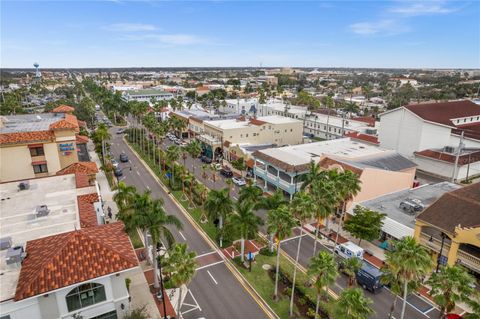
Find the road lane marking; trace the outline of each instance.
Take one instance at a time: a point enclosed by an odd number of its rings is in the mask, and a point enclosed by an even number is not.
[[[138,170],[136,172],[139,177],[140,175],[140,174]]]
[[[179,232],[180,236],[182,237],[185,242],[186,240],[186,239],[182,232],[180,230]],[[198,256],[197,255],[197,257],[198,257]]]
[[[281,243],[283,243],[293,240],[298,239],[298,238],[306,236],[306,235],[305,231],[300,237],[300,235],[288,238],[281,241]]]
[[[218,283],[208,269],[207,272],[216,285],[218,285]]]
[[[208,255],[213,254],[218,252],[216,251],[213,251],[199,255],[196,256],[196,258],[198,258]]]
[[[220,260],[222,261],[218,261],[214,263],[209,264],[196,268],[197,271],[202,269],[216,265],[222,263],[224,263],[224,260]]]

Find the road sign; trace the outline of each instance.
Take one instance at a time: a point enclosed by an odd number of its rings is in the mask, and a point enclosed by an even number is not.
[[[446,265],[448,260],[449,259],[445,256],[441,255],[439,259],[439,263],[442,265]]]
[[[171,178],[171,174],[172,173],[168,172],[164,175],[169,179]]]
[[[254,256],[252,252],[248,252],[247,256],[247,260],[253,260],[254,258]]]

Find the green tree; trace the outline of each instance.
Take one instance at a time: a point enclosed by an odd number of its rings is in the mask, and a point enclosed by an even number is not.
[[[290,316],[293,316],[293,305],[297,271],[301,245],[302,240],[303,236],[304,228],[305,223],[310,220],[313,216],[316,206],[313,200],[309,194],[303,191],[296,194],[291,203],[289,208],[291,212],[292,216],[300,222],[300,235],[297,246],[296,258],[295,259],[293,279],[292,286],[292,291],[291,295],[289,313],[290,311]]]
[[[464,267],[457,265],[451,266],[442,267],[439,272],[433,273],[427,282],[432,288],[429,293],[433,298],[436,304],[440,306],[441,318],[454,309],[457,302],[468,302],[474,293],[474,288],[473,288],[475,281],[474,277],[469,274]]]
[[[338,299],[335,303],[333,311],[335,315],[334,317],[340,319],[366,319],[374,312],[371,306],[374,302],[370,299],[365,297],[363,291],[359,288],[349,288],[344,290],[343,290]]]
[[[277,190],[276,192],[271,195],[264,196],[260,197],[258,204],[256,205],[256,209],[264,209],[268,211],[273,210],[283,205],[287,205],[289,203],[288,202],[283,194],[282,190]],[[269,247],[271,252],[273,252],[274,245],[274,241],[273,240],[274,234],[269,232],[270,236],[270,240]]]
[[[243,176],[243,172],[246,168],[246,165],[244,159],[241,157],[237,159],[231,162],[231,163],[233,167],[234,168],[240,171],[241,176]]]
[[[198,140],[194,139],[187,145],[187,150],[193,160],[192,163],[193,174],[195,177],[195,159],[201,154],[202,150],[200,142]]]
[[[183,228],[180,220],[175,216],[166,214],[164,209],[162,200],[157,199],[155,200],[150,200],[147,206],[135,216],[138,226],[144,231],[148,231],[151,237],[152,243],[152,252],[154,268],[154,288],[159,289],[159,283],[157,274],[158,272],[158,265],[157,246],[163,238],[166,241],[169,248],[174,242],[174,238],[168,226],[173,226],[180,231]]]
[[[179,159],[181,151],[180,148],[176,145],[171,145],[167,148],[165,156],[168,162],[170,163],[171,177],[170,182],[171,180],[171,187],[173,188],[174,183],[175,169],[175,162]]]
[[[351,258],[350,258],[343,260],[343,272],[347,275],[349,279],[348,283],[348,287],[352,287],[355,284],[356,274],[361,268],[362,266],[362,262],[359,258],[355,257]]]
[[[239,235],[241,240],[241,261],[244,262],[245,250],[245,241],[246,239],[254,237],[258,230],[259,225],[261,225],[262,221],[260,217],[256,216],[253,210],[254,206],[253,203],[247,202],[237,202],[236,207],[235,213],[231,214],[229,223],[230,223]]]
[[[168,259],[166,263],[165,271],[171,274],[170,280],[179,290],[179,296],[183,295],[182,294],[182,287],[190,282],[193,278],[195,274],[197,265],[196,260],[196,256],[195,252],[187,250],[187,244],[183,243],[177,243],[169,250]],[[179,298],[177,309],[177,314],[180,314],[181,305],[181,298]]]
[[[387,268],[392,270],[392,272],[396,275],[403,286],[403,298],[402,309],[400,319],[404,319],[409,282],[418,282],[425,275],[430,272],[432,265],[432,261],[430,255],[421,245],[416,242],[414,238],[408,236],[392,242],[392,250],[386,252],[386,258],[385,263]]]
[[[327,295],[328,287],[334,283],[338,275],[337,265],[332,255],[325,251],[320,251],[319,254],[311,259],[308,268],[308,275],[314,278],[313,284],[316,290],[317,294],[316,306],[315,311],[316,317],[319,313],[320,299],[322,294]]]
[[[249,186],[242,187],[239,192],[239,194],[238,201],[242,203],[246,202],[250,202],[257,206],[263,194],[263,192],[259,187],[252,185],[247,185]]]
[[[386,214],[379,213],[360,206],[356,206],[353,211],[354,215],[347,220],[344,225],[344,230],[348,231],[352,236],[359,239],[359,246],[362,240],[372,241],[379,238],[381,233],[381,229],[383,225],[383,219],[385,218]]]
[[[123,318],[126,319],[149,319],[149,318],[146,306],[145,305],[143,306],[129,311]]]
[[[308,188],[314,181],[320,178],[320,173],[322,170],[320,166],[312,160],[309,165],[309,171],[305,174],[299,176],[298,181],[303,182],[300,189],[304,190]]]
[[[114,195],[113,194],[113,199],[117,205],[120,211],[127,209],[132,203],[137,193],[136,188],[133,186],[128,186],[123,182],[119,182],[117,186],[116,187],[116,191]]]
[[[234,205],[230,197],[228,188],[225,188],[221,190],[211,190],[208,194],[207,198],[204,204],[204,209],[209,219],[213,222],[218,219],[218,230],[222,233],[223,227],[223,221],[227,219],[234,209]],[[224,246],[223,245],[223,234],[221,234],[220,233],[219,240],[220,247]]]
[[[275,278],[275,282],[274,299],[277,300],[278,298],[278,290],[279,268],[281,248],[281,241],[292,234],[292,228],[296,226],[296,222],[293,217],[289,209],[285,205],[281,205],[275,209],[271,210],[267,213],[267,229],[269,234],[273,234],[276,236],[277,244],[276,271]]]

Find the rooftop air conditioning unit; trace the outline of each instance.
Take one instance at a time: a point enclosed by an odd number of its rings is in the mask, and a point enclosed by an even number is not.
[[[6,264],[9,265],[21,263],[26,256],[26,254],[24,251],[23,246],[14,246],[16,247],[8,248],[6,256]]]
[[[12,240],[10,236],[6,237],[0,238],[0,250],[5,250],[11,248],[12,244]]]
[[[50,210],[48,209],[47,205],[39,205],[41,206],[37,206],[36,209],[35,214],[36,218],[43,217],[47,216],[49,214]]]
[[[28,190],[30,187],[29,182],[27,181],[23,182],[20,182],[18,185],[18,187],[19,191],[26,190]]]
[[[376,135],[377,133],[377,129],[366,129],[366,134],[372,135]]]
[[[449,153],[454,153],[455,149],[453,146],[445,146],[444,148],[444,152]]]

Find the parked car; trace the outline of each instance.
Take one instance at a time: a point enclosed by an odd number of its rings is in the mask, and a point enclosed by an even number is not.
[[[220,174],[227,178],[229,178],[233,177],[233,172],[228,169],[223,168],[220,170]]]
[[[113,159],[112,158],[111,163],[114,168],[117,168],[119,164],[117,160]]]
[[[222,168],[221,164],[217,163],[212,163],[211,166],[211,168],[217,171],[221,169]]]
[[[119,157],[121,163],[122,162],[127,162],[129,161],[128,157],[125,153],[121,153]]]
[[[212,163],[212,159],[206,156],[202,156],[201,159],[202,162],[208,164]]]
[[[359,285],[375,294],[381,291],[384,285],[380,281],[383,274],[380,270],[367,262],[364,261],[361,268],[357,271],[356,276],[357,281]]]
[[[120,167],[116,167],[114,170],[114,174],[117,178],[118,177],[123,175],[122,169]]]
[[[246,184],[246,182],[244,178],[239,177],[236,177],[232,178],[233,183],[234,183],[239,186],[245,186]]]
[[[117,130],[116,134],[124,134],[125,132],[125,130],[121,128]]]
[[[342,244],[336,246],[334,250],[336,254],[346,259],[353,258],[351,257],[356,257],[362,260],[363,260],[363,257],[364,249],[350,241],[349,241]]]

